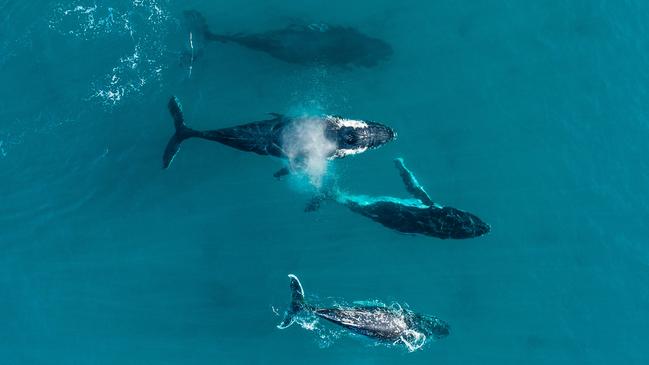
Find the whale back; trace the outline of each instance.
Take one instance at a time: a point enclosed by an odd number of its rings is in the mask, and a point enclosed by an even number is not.
[[[359,201],[358,199],[346,198],[342,202],[351,210],[375,221],[390,229],[409,234],[420,234],[445,239],[464,239],[477,237],[489,233],[491,227],[474,214],[450,207],[425,206],[417,200],[392,198],[376,199],[366,202]]]
[[[342,66],[351,65],[367,67],[375,66],[391,57],[393,52],[391,46],[382,40],[368,36],[351,27],[331,26],[323,24],[312,24],[307,26],[297,25],[292,25],[283,29],[271,31],[244,38],[237,42],[245,46],[267,52],[272,56],[286,62],[302,64],[316,64]]]
[[[319,317],[341,326],[353,332],[377,339],[390,340],[397,340],[403,332],[409,328],[403,312],[399,312],[389,308],[381,306],[360,306],[349,308],[323,308],[315,310],[314,313]]]
[[[200,132],[198,137],[218,142],[243,151],[256,153],[262,155],[269,155],[277,157],[285,157],[285,154],[281,147],[281,132],[286,123],[281,117],[277,117],[271,120],[259,121],[221,129]]]

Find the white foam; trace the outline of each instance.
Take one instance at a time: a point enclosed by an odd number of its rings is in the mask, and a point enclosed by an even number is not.
[[[49,22],[50,28],[65,35],[88,40],[104,39],[113,41],[115,37],[126,37],[125,41],[132,43],[132,51],[116,58],[116,64],[106,73],[97,75],[97,79],[92,82],[91,98],[99,99],[103,104],[114,105],[131,95],[141,93],[143,87],[153,81],[159,81],[166,65],[163,61],[163,56],[166,52],[165,39],[169,16],[164,7],[159,4],[160,0],[136,0],[112,7],[87,1],[77,1],[70,7],[58,6]]]
[[[409,352],[413,352],[423,347],[426,341],[426,336],[422,333],[409,329],[404,331],[402,335],[400,336],[400,340],[405,344]]]

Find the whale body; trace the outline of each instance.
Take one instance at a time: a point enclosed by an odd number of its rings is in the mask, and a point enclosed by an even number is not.
[[[452,207],[440,205],[432,201],[428,194],[417,180],[412,172],[406,168],[403,159],[397,157],[394,161],[407,190],[415,198],[405,199],[387,196],[375,197],[363,195],[354,195],[342,192],[335,186],[316,196],[306,205],[305,212],[316,211],[324,200],[333,200],[347,207],[352,211],[368,218],[388,228],[407,234],[419,234],[444,239],[461,239],[472,238],[484,235],[491,231],[490,225],[472,213]]]
[[[442,320],[433,316],[419,314],[400,307],[390,307],[372,304],[360,304],[352,306],[346,306],[327,308],[317,307],[305,301],[304,291],[298,278],[294,274],[289,274],[289,281],[291,292],[291,302],[286,312],[283,320],[277,327],[282,330],[293,324],[303,312],[309,313],[345,329],[353,333],[377,340],[397,344],[406,345],[411,352],[424,345],[427,340],[441,339],[449,335],[450,331],[448,324]]]
[[[404,233],[425,235],[445,239],[462,239],[478,237],[489,232],[491,227],[474,214],[452,207],[427,206],[411,199],[403,199],[395,200],[389,197],[369,198],[346,195],[340,199],[350,210],[369,218],[388,228]]]
[[[368,36],[351,27],[333,26],[324,24],[292,25],[285,28],[254,34],[235,34],[229,35],[212,33],[209,29],[203,15],[195,10],[184,11],[185,22],[190,31],[196,33],[195,37],[201,37],[206,41],[237,44],[246,48],[265,53],[275,58],[289,63],[306,65],[347,66],[373,67],[390,58],[393,52],[392,47],[383,40]]]
[[[314,134],[331,147],[327,152],[326,158],[333,159],[361,153],[381,146],[395,139],[397,134],[390,128],[382,124],[368,121],[347,119],[342,117],[329,115],[319,116],[294,117],[273,113],[271,119],[249,123],[231,127],[207,131],[198,131],[190,128],[186,125],[180,102],[176,97],[171,97],[168,103],[168,108],[174,120],[175,132],[168,142],[163,155],[163,168],[167,168],[171,164],[183,141],[190,138],[198,138],[217,142],[243,151],[282,158],[300,158],[299,153],[306,153],[309,146],[300,145],[311,141],[294,140],[298,137],[306,139],[314,136],[302,134]]]
[[[388,197],[369,198],[364,196],[357,196],[345,194],[339,194],[336,199],[345,205],[351,210],[369,218],[389,228],[405,233],[426,235],[444,239],[461,239],[477,237],[489,233],[491,229],[490,225],[486,223],[474,214],[455,208],[441,205],[434,203],[414,175],[405,165],[402,158],[398,158],[394,161],[408,192],[412,194],[415,199],[403,199]]]

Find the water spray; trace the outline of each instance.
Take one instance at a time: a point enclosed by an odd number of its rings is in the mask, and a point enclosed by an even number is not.
[[[325,134],[325,126],[320,118],[314,117],[303,117],[291,127],[286,129],[282,138],[282,147],[286,152],[291,170],[304,174],[308,178],[311,185],[316,188],[320,188],[322,184],[323,179],[327,172],[328,166],[328,157],[332,154],[336,147],[335,142],[328,140]]]

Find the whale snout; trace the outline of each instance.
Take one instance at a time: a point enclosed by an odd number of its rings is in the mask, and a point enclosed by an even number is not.
[[[328,140],[335,141],[337,148],[336,157],[343,157],[347,155],[358,154],[370,149],[374,149],[394,140],[396,137],[396,132],[391,128],[380,123],[359,120],[347,119],[341,117],[327,116],[327,122],[326,133]]]
[[[481,236],[486,234],[491,231],[491,226],[475,215],[467,212],[462,213],[466,216],[462,219],[461,227],[456,233],[454,238],[472,238]]]
[[[450,332],[450,327],[448,323],[434,316],[418,314],[414,314],[412,318],[413,318],[413,327],[422,332],[427,336],[437,339],[441,339],[449,336]]]
[[[379,123],[369,122],[367,128],[366,139],[366,144],[368,148],[377,148],[392,141],[396,139],[396,132],[391,128],[385,125]]]
[[[471,231],[469,236],[476,237],[481,236],[486,234],[490,232],[491,230],[491,226],[487,223],[482,220],[478,217],[474,215],[469,213],[470,214],[470,218],[472,222],[472,226],[469,230]]]
[[[436,327],[434,333],[433,331],[434,338],[439,339],[444,338],[450,335],[450,329],[449,325],[444,322],[443,323],[443,324]]]

